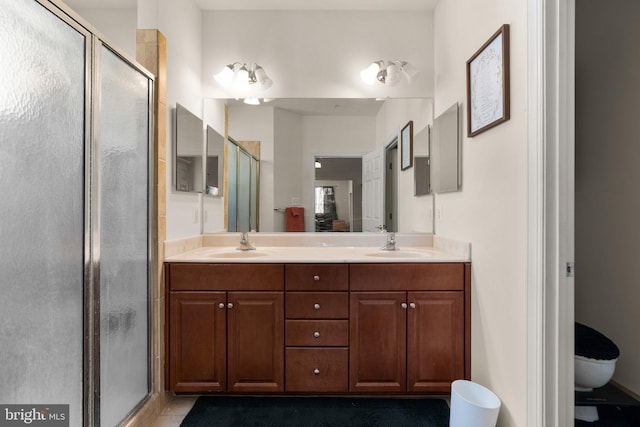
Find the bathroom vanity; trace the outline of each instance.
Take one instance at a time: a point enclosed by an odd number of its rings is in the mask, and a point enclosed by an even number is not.
[[[258,247],[257,251],[241,252],[227,246],[201,248],[167,258],[165,263],[167,388],[172,391],[201,393],[400,394],[449,393],[452,380],[470,377],[470,307],[471,265],[468,255],[451,254],[432,246],[414,247],[386,253],[373,246],[345,247],[312,247],[304,246]]]

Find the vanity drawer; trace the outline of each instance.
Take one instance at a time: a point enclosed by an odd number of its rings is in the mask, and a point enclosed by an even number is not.
[[[348,348],[286,348],[286,381],[285,388],[287,392],[348,392]]]
[[[348,265],[344,264],[289,264],[285,266],[285,289],[297,291],[347,291],[349,287],[349,274]]]
[[[349,332],[347,320],[286,320],[286,346],[349,346]]]
[[[349,310],[348,292],[287,292],[285,299],[285,313],[287,319],[347,319]]]
[[[388,291],[437,290],[447,291],[452,290],[464,290],[464,263],[457,263],[363,263],[361,264],[350,264],[350,290],[355,291]]]
[[[177,291],[239,290],[272,291],[284,290],[284,264],[228,264],[206,263],[169,263],[167,277],[169,281],[170,290]]]

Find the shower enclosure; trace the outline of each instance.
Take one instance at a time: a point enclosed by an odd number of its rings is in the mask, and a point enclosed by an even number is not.
[[[0,7],[0,198],[0,287],[0,404],[37,405],[68,404],[70,426],[115,426],[148,397],[151,389],[150,364],[150,288],[153,270],[152,199],[152,123],[153,76],[101,40],[87,24],[58,1],[14,0]]]

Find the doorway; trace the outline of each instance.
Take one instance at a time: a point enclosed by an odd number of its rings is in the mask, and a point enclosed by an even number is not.
[[[640,199],[637,194],[640,172],[636,165],[640,150],[636,144],[638,103],[640,76],[630,70],[640,63],[636,53],[640,45],[635,25],[640,17],[640,3],[632,0],[605,2],[598,0],[576,1],[575,20],[575,211],[574,215],[576,279],[575,294],[575,321],[596,329],[614,342],[621,352],[615,367],[613,383],[638,397],[640,393],[640,345],[637,338],[637,325],[640,319],[635,302],[640,295],[637,283],[636,260],[640,247],[637,219],[640,214]],[[595,51],[603,52],[596,58],[591,54]],[[603,422],[607,415],[599,411]]]
[[[314,207],[315,231],[342,232],[362,232],[362,157],[345,157],[317,156],[313,159],[315,164],[314,197]]]
[[[397,224],[398,212],[398,140],[396,137],[385,149],[385,204],[384,223],[385,229],[389,232],[398,232]]]

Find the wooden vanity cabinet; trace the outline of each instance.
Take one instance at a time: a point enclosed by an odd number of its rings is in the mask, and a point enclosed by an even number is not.
[[[449,392],[452,380],[468,377],[470,367],[467,360],[469,331],[465,321],[465,290],[469,272],[465,264],[352,264],[350,272],[351,282],[350,309],[350,392],[398,393]],[[433,280],[434,276],[441,280]]]
[[[470,377],[470,273],[471,263],[414,263],[266,264],[166,263],[167,307],[166,348],[168,389],[178,392],[268,393],[397,394],[448,393],[453,380]]]
[[[169,389],[178,392],[240,392],[263,393],[284,391],[284,320],[283,265],[265,264],[176,264],[165,265],[165,274],[168,279],[168,371]]]
[[[169,336],[168,353],[169,373],[168,377],[169,389],[174,391],[213,392],[226,390],[226,331],[227,327],[226,298],[226,292],[172,292],[169,301]]]
[[[300,393],[348,393],[349,337],[348,333],[349,315],[349,280],[347,264],[287,264],[285,268],[286,362],[286,391]]]

